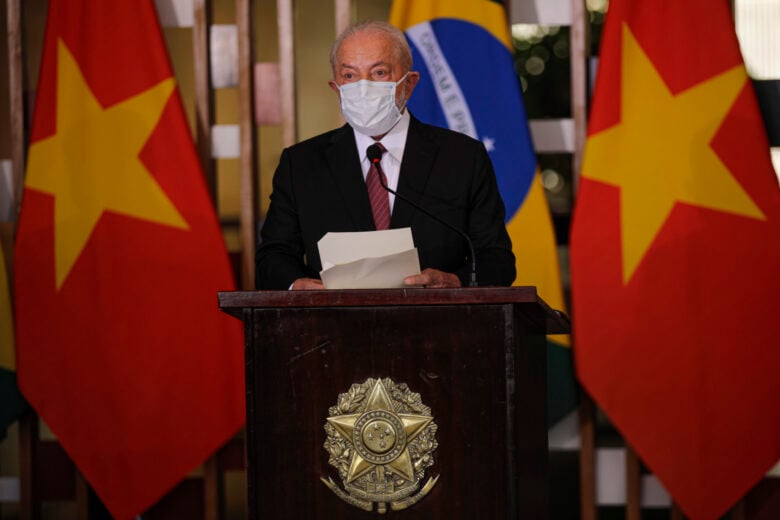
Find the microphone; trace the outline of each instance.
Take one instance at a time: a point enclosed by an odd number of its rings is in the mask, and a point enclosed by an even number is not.
[[[476,274],[476,261],[473,243],[469,236],[462,230],[454,226],[437,216],[433,214],[415,202],[387,186],[384,174],[380,164],[382,152],[378,144],[373,144],[368,147],[366,151],[367,158],[380,171],[379,179],[380,185],[386,190],[413,207],[434,220],[463,237],[467,244],[469,249],[471,262],[471,267],[469,287],[477,287]]]

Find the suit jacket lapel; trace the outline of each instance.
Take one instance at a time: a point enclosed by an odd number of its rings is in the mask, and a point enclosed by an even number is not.
[[[412,116],[410,124],[403,156],[397,189],[398,193],[419,204],[422,196],[426,189],[427,182],[439,147],[429,136],[425,130],[425,126]],[[405,201],[396,198],[393,209],[391,228],[410,227],[412,217],[417,210]]]
[[[371,208],[361,167],[353,132],[349,125],[344,125],[339,131],[335,132],[330,144],[326,151],[326,155],[329,168],[343,199],[348,212],[357,231],[375,230]]]

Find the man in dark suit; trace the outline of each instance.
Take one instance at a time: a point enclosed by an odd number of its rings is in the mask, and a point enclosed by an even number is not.
[[[386,184],[400,194],[398,198],[376,187],[388,199],[380,201],[391,209],[389,228],[411,227],[423,272],[405,279],[405,284],[429,287],[455,287],[467,284],[472,270],[469,249],[463,237],[410,205],[404,197],[468,234],[474,245],[478,285],[510,285],[515,277],[515,263],[510,240],[504,226],[505,210],[499,194],[492,165],[483,144],[463,134],[421,123],[404,108],[420,76],[412,70],[411,53],[403,33],[385,22],[366,22],[352,27],[337,38],[330,53],[334,79],[328,83],[339,95],[342,113],[349,124],[285,149],[274,176],[271,202],[256,255],[256,284],[259,289],[323,289],[318,273],[322,269],[316,242],[327,232],[368,231],[385,227],[376,207],[377,192],[369,199],[372,174],[366,148],[375,143],[382,143],[381,174],[386,174]]]

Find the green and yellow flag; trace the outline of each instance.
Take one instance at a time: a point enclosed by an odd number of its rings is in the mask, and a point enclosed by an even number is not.
[[[410,111],[424,122],[459,131],[483,142],[493,163],[500,192],[506,207],[506,228],[512,240],[518,274],[515,285],[535,285],[541,297],[555,309],[565,309],[555,238],[548,205],[541,182],[531,138],[521,89],[514,67],[512,43],[505,11],[500,2],[485,0],[394,0],[389,21],[405,32],[413,54],[414,69],[420,72],[421,78],[409,103]],[[568,336],[555,336],[548,343],[548,423],[553,424],[576,406],[576,387]]]

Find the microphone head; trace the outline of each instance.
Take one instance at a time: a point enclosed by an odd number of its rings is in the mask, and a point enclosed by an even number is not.
[[[382,151],[378,144],[372,144],[366,149],[366,154],[368,158],[371,163],[377,163],[381,161]]]

